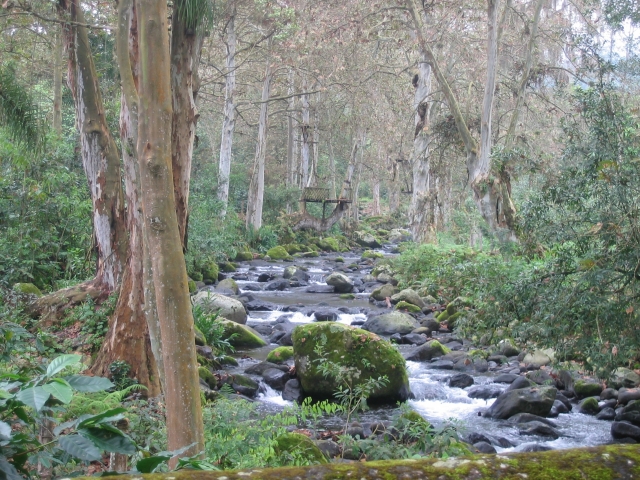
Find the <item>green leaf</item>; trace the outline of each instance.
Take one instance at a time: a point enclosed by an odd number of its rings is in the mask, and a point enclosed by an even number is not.
[[[106,390],[115,386],[109,379],[102,377],[91,377],[80,375],[72,375],[64,378],[74,390],[81,392],[86,392],[88,393],[102,391]]]
[[[11,426],[7,423],[6,422],[0,421],[0,439],[5,440],[6,440],[10,439],[12,430],[11,431]]]
[[[102,457],[101,451],[97,448],[91,440],[79,435],[70,435],[60,438],[58,443],[61,449],[73,456],[81,460],[92,461],[100,460]]]
[[[70,403],[73,396],[73,392],[71,388],[68,383],[62,380],[63,381],[54,381],[44,385],[42,387],[45,391],[49,393],[59,400],[66,404]],[[61,380],[60,378],[55,380]]]
[[[48,377],[50,377],[64,369],[65,367],[76,364],[80,362],[82,357],[80,355],[72,354],[68,354],[66,355],[62,355],[56,358],[51,362],[47,368],[46,375]]]
[[[95,446],[105,451],[131,455],[136,452],[136,445],[131,439],[118,430],[116,434],[111,428],[109,430],[96,427],[90,427],[88,428],[78,430],[79,434],[92,441]]]
[[[32,387],[22,390],[16,394],[15,398],[30,407],[37,411],[41,409],[50,396],[50,393],[45,390],[40,386],[35,386],[37,387]]]
[[[12,464],[7,461],[5,457],[0,456],[0,480],[23,480],[23,478]]]
[[[126,408],[118,407],[96,415],[91,416],[85,419],[78,424],[78,428],[86,428],[98,425],[101,423],[114,421],[123,418],[121,414],[122,414],[127,412]]]
[[[135,467],[138,472],[143,473],[152,473],[158,466],[167,461],[172,457],[169,456],[153,456],[141,460],[137,462]]]

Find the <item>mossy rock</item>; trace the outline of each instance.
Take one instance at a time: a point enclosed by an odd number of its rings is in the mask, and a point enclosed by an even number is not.
[[[199,346],[203,346],[206,345],[206,338],[203,332],[195,325],[194,326],[195,340],[195,344]]]
[[[198,370],[199,377],[212,389],[216,389],[218,385],[217,384],[217,378],[210,372],[208,368],[201,366]]]
[[[328,463],[326,458],[318,446],[310,439],[304,435],[296,433],[284,433],[275,439],[274,451],[279,456],[283,456],[294,460],[301,461],[306,464],[324,464]]]
[[[202,266],[201,270],[203,281],[208,282],[217,282],[219,273],[219,268],[217,263],[211,261],[206,263]]]
[[[319,257],[319,253],[316,251],[311,251],[307,252],[296,253],[294,256],[294,257],[301,258],[312,258]]]
[[[336,363],[342,367],[360,370],[356,385],[386,375],[388,383],[372,392],[369,399],[387,402],[403,401],[409,398],[410,394],[408,379],[404,358],[391,344],[373,333],[334,322],[318,322],[295,327],[292,336],[296,371],[304,392],[312,397],[321,398],[331,398],[336,390],[336,379],[325,377],[317,367],[319,361]],[[316,347],[319,347],[325,351],[322,357],[317,354]]]
[[[340,247],[339,242],[335,238],[329,237],[320,240],[316,242],[317,246],[324,251],[335,252],[340,252]]]
[[[371,294],[371,297],[378,301],[384,301],[387,297],[391,297],[398,292],[397,288],[390,284],[385,284],[373,290]]]
[[[219,271],[226,273],[231,273],[236,272],[236,267],[233,263],[229,262],[222,262],[218,264],[219,267]]]
[[[15,283],[13,286],[13,291],[23,294],[36,295],[34,296],[40,297],[43,295],[39,288],[32,283]]]
[[[285,250],[291,255],[302,252],[306,251],[306,247],[300,244],[290,243],[292,244],[288,244],[282,245]]]
[[[194,271],[189,273],[189,277],[194,280],[194,281],[199,282],[203,281],[203,276],[201,272],[199,271]]]
[[[191,279],[188,280],[188,285],[189,293],[191,294],[195,293],[197,289],[197,285],[195,281]]]
[[[222,280],[221,280],[218,285],[217,284],[216,290],[221,289],[226,289],[232,291],[235,295],[239,295],[240,290],[235,280],[231,278],[226,278]]]
[[[448,316],[446,319],[447,324],[450,330],[452,330],[455,328],[456,322],[459,318],[463,316],[463,312],[457,312],[452,315]]]
[[[374,277],[376,277],[381,274],[384,273],[390,276],[392,276],[396,273],[392,267],[390,265],[382,264],[383,265],[378,265],[374,267],[371,273]]]
[[[228,355],[224,355],[220,357],[219,356],[218,360],[221,365],[236,366],[240,365],[239,364],[237,360],[235,358]]]
[[[252,252],[248,251],[239,251],[236,255],[235,257],[235,261],[249,261],[253,260],[253,256]]]
[[[577,397],[581,399],[583,398],[599,396],[603,390],[603,386],[601,384],[586,380],[576,380],[573,386],[573,389]]]
[[[362,255],[363,260],[364,259],[377,259],[384,258],[384,254],[380,253],[381,252],[376,252],[372,250],[365,250]]]
[[[224,326],[223,338],[227,340],[232,346],[240,348],[257,348],[267,345],[267,342],[261,337],[259,333],[252,328],[248,326],[241,324],[223,318],[219,318],[216,320]]]
[[[282,346],[278,347],[270,352],[269,353],[266,358],[266,361],[277,364],[282,363],[289,359],[293,357],[293,347],[289,346]]]
[[[395,309],[397,310],[406,311],[414,313],[418,313],[421,312],[421,308],[417,306],[410,303],[404,301],[400,301],[395,305]]]
[[[272,260],[282,260],[287,258],[290,256],[286,249],[282,246],[277,246],[268,250],[266,253]]]
[[[429,422],[423,418],[420,414],[413,410],[402,413],[399,418],[401,422],[406,422],[410,424],[418,425],[426,429],[431,426]]]
[[[340,294],[339,297],[340,298],[344,300],[352,300],[356,298],[354,294],[352,293],[342,293],[344,294]]]
[[[336,257],[335,262],[340,263],[344,263],[345,261],[343,257]]]
[[[447,310],[443,310],[441,313],[436,316],[436,320],[441,323],[447,320],[449,317],[450,316]]]
[[[578,407],[578,412],[584,414],[591,415],[595,415],[599,412],[598,397],[588,397],[581,401]]]

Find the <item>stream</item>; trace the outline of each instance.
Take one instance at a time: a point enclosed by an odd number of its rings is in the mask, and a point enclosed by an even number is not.
[[[236,280],[242,294],[248,294],[272,309],[261,311],[250,311],[247,325],[262,331],[285,315],[288,321],[301,324],[315,321],[314,315],[305,315],[304,307],[320,305],[324,308],[339,309],[338,322],[350,325],[361,325],[367,318],[368,313],[380,309],[369,301],[371,285],[362,283],[362,279],[371,272],[373,265],[362,262],[360,255],[354,251],[340,254],[329,254],[314,258],[300,258],[293,262],[269,262],[258,260],[240,263],[240,267],[230,276]],[[541,436],[527,436],[520,434],[515,425],[504,420],[489,419],[479,415],[495,401],[470,398],[467,389],[448,387],[448,380],[457,371],[434,368],[430,362],[407,361],[411,390],[415,398],[408,401],[410,406],[436,427],[452,421],[464,439],[475,433],[488,437],[498,452],[534,449],[560,449],[598,445],[612,442],[611,423],[588,415],[573,412],[562,414],[552,419],[561,435],[558,439]],[[257,283],[258,276],[265,274],[280,279],[285,268],[293,265],[306,268],[309,275],[308,286],[295,287],[282,291],[262,291],[266,283]],[[322,279],[334,270],[339,270],[352,279],[363,292],[355,294],[355,299],[344,299],[335,293],[310,293],[306,290],[311,286],[315,290],[330,290]],[[263,384],[258,399],[262,402],[261,408],[266,411],[277,411],[292,403],[282,399],[281,393]],[[269,352],[279,345],[273,344],[261,348],[237,352],[239,362],[238,373],[258,361],[264,360]],[[389,420],[398,412],[398,407],[382,406],[373,408],[359,415],[361,422]],[[471,388],[481,385],[504,391],[509,384],[494,383],[497,368],[490,368],[486,374],[466,372],[474,378],[475,383]],[[338,430],[343,427],[341,418],[324,419],[323,428]],[[397,345],[401,352],[410,351],[411,345]],[[334,261],[339,255],[344,259],[344,264]],[[359,265],[357,269],[345,270],[351,264]],[[392,255],[386,250],[378,250],[386,255]]]

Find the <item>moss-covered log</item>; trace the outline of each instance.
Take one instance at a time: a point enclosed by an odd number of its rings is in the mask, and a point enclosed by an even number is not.
[[[425,479],[543,479],[547,480],[594,479],[631,479],[640,477],[640,447],[636,445],[611,445],[599,447],[506,455],[491,455],[443,460],[433,459],[331,464],[308,467],[292,467],[272,469],[257,469],[241,471],[220,471],[216,472],[182,471],[166,474],[137,475],[136,479],[153,480],[235,480],[242,479],[285,480],[362,479],[373,480],[410,479],[414,480]]]

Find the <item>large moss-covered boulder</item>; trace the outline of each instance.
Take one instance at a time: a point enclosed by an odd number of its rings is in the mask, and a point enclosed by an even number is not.
[[[358,231],[354,233],[356,242],[360,245],[366,247],[370,249],[380,248],[381,244],[377,238],[373,235],[366,232]]]
[[[325,282],[329,285],[334,287],[335,292],[340,293],[348,293],[352,291],[354,286],[353,282],[345,275],[337,272],[333,272],[325,278]]]
[[[519,413],[529,413],[543,417],[547,416],[551,410],[557,393],[556,387],[534,387],[510,390],[504,391],[484,414],[487,417],[499,419],[506,419]]]
[[[359,370],[358,383],[386,375],[388,383],[372,392],[369,398],[377,401],[388,402],[403,401],[409,398],[410,393],[408,377],[404,360],[398,351],[390,343],[367,331],[332,322],[320,322],[295,327],[292,336],[296,371],[304,392],[308,395],[318,398],[331,398],[337,390],[337,379],[325,377],[318,368],[319,363],[332,362],[346,368]],[[318,346],[323,352],[322,357],[317,353]]]
[[[573,390],[577,398],[581,399],[594,396],[599,396],[603,390],[603,386],[600,383],[590,379],[581,379],[576,381],[573,386]]]
[[[218,279],[219,272],[219,268],[217,263],[213,261],[209,261],[202,266],[201,271],[202,277],[204,282],[209,283],[213,282],[215,283]]]
[[[393,312],[369,318],[362,326],[363,329],[377,334],[388,335],[392,335],[398,333],[402,335],[407,334],[420,326],[419,322],[411,316],[405,313],[398,311]]]
[[[331,252],[340,252],[340,247],[339,243],[337,239],[330,237],[328,237],[317,241],[316,244],[321,250]]]
[[[201,291],[191,298],[194,305],[201,305],[205,312],[218,313],[220,317],[227,319],[240,324],[245,324],[247,320],[247,313],[242,303],[232,298],[216,293],[208,291]]]
[[[241,324],[228,320],[219,318],[217,321],[221,323],[224,327],[223,335],[223,339],[228,340],[232,346],[240,348],[257,348],[267,345],[267,343],[256,330],[246,325]]]
[[[402,242],[410,241],[412,239],[412,235],[410,231],[403,229],[392,229],[389,233],[387,238],[388,238],[389,243],[396,244]]]
[[[266,253],[272,260],[282,260],[288,258],[290,256],[286,249],[282,246],[277,246],[268,250]]]
[[[42,297],[42,293],[39,288],[32,283],[17,283],[13,285],[13,290],[18,293],[23,294],[34,295],[38,297]]]
[[[387,298],[391,297],[398,292],[397,288],[391,284],[385,284],[373,290],[371,294],[372,298],[378,301],[383,301]]]
[[[283,456],[306,461],[303,463],[316,464],[324,464],[329,463],[320,449],[311,439],[304,435],[297,433],[284,433],[275,439],[274,451],[279,456]]]
[[[231,291],[234,295],[238,295],[240,290],[235,280],[231,278],[226,278],[222,280],[221,280],[218,285],[217,284],[216,290],[221,290],[225,289]]]
[[[420,308],[420,309],[426,307],[423,301],[416,291],[412,289],[405,289],[391,296],[391,303],[396,304],[400,302],[404,302],[412,304]]]
[[[421,308],[417,306],[410,303],[403,301],[401,301],[396,304],[394,308],[395,310],[404,311],[412,313],[419,313],[421,312]]]
[[[284,362],[292,357],[294,353],[293,351],[293,347],[289,346],[280,346],[271,351],[267,356],[266,361],[272,363],[279,364]]]
[[[235,261],[249,261],[253,260],[253,253],[250,251],[238,251],[235,257]]]

